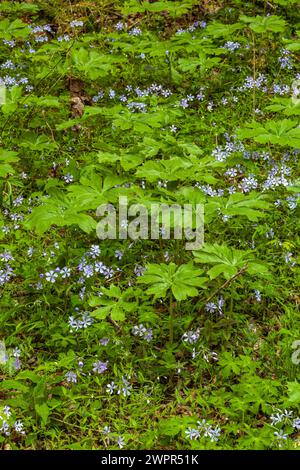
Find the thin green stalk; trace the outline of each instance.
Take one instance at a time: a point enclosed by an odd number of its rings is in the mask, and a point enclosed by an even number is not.
[[[173,343],[174,339],[174,317],[173,304],[172,299],[173,301],[172,292],[170,292],[169,312],[169,339],[171,344]]]

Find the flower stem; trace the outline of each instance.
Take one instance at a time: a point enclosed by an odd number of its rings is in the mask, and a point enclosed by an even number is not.
[[[169,312],[169,339],[171,344],[173,343],[174,337],[174,317],[172,297],[172,292],[170,293]]]

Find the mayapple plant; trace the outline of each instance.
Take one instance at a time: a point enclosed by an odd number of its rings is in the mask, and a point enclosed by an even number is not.
[[[195,267],[194,267],[192,263],[185,264],[178,266],[174,263],[162,264],[149,264],[146,270],[138,280],[138,282],[149,286],[145,293],[154,296],[154,299],[169,297],[169,340],[171,344],[174,339],[174,310],[173,305],[174,299],[178,301],[186,300],[189,297],[194,297],[198,295],[198,288],[205,288],[205,284],[208,279],[202,275],[204,271]]]

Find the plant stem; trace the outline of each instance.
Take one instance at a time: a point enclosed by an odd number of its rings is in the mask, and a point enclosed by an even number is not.
[[[173,305],[172,300],[173,300],[172,296],[172,292],[170,293],[169,312],[169,339],[171,344],[173,343],[174,337],[174,318]]]
[[[233,311],[233,294],[234,290],[233,288],[233,284],[231,284],[230,289],[230,317],[232,317]]]

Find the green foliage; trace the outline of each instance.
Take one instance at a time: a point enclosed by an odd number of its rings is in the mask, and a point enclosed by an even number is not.
[[[250,29],[257,33],[276,32],[274,33],[284,32],[286,24],[284,20],[276,15],[264,16],[256,16],[255,18],[246,16],[247,15],[241,15],[240,20],[249,25]]]
[[[136,311],[138,306],[137,302],[130,301],[131,298],[134,297],[134,292],[132,288],[128,289],[122,293],[119,287],[114,285],[110,285],[109,289],[103,287],[101,290],[101,297],[93,296],[89,301],[90,307],[101,306],[92,312],[93,316],[98,319],[105,319],[109,314],[113,321],[125,321],[126,313],[130,313]]]
[[[289,382],[287,383],[288,387],[288,401],[292,404],[299,404],[300,402],[300,384],[296,381],[294,382]]]
[[[251,221],[256,221],[265,216],[264,210],[268,210],[270,207],[269,203],[263,195],[253,192],[248,195],[237,193],[230,195],[228,199],[224,198],[212,199],[212,201],[207,204],[206,217],[207,222],[212,221],[215,216],[216,211],[221,211],[222,215],[233,217],[231,216],[245,217]]]
[[[16,162],[20,159],[17,156],[17,152],[6,150],[0,149],[0,178],[5,178],[8,174],[12,174],[16,172],[15,171],[11,164]]]
[[[299,30],[300,18],[296,0],[247,1],[143,0],[75,2],[30,0],[0,2],[0,185],[1,195],[0,238],[0,449],[24,450],[151,449],[164,450],[299,449],[300,386],[299,382],[300,332],[299,309],[299,148]],[[186,249],[188,230],[181,239],[173,238],[181,213],[160,227],[159,236],[138,239],[122,238],[99,240],[96,230],[100,204],[115,206],[117,228],[138,225],[133,214],[122,220],[118,205],[120,196],[127,196],[128,208],[141,203],[150,212],[152,204],[186,206],[194,215],[198,204],[204,207],[204,245],[192,252]]]
[[[93,50],[89,51],[82,47],[78,51],[74,51],[72,57],[74,65],[79,77],[83,75],[89,79],[93,80],[107,76],[109,73],[113,73],[113,62],[117,59],[110,58],[106,55],[105,55]],[[117,61],[119,62],[122,60],[121,58]]]
[[[215,265],[207,273],[213,280],[221,274],[227,279],[237,274],[241,269],[245,269],[251,275],[266,275],[268,271],[267,267],[262,263],[260,263],[253,259],[253,254],[249,251],[243,251],[224,245],[208,245],[206,244],[201,251],[197,251],[193,252],[196,262]]]
[[[157,1],[153,3],[150,3],[146,1],[141,2],[136,0],[125,1],[125,2],[121,9],[122,14],[127,15],[137,13],[142,13],[149,12],[154,13],[167,12],[173,17],[179,17],[184,14],[187,13],[192,6],[194,2],[190,0],[191,1],[178,2],[180,1],[166,1],[168,0],[161,1]]]
[[[38,234],[42,234],[49,229],[51,225],[55,225],[59,227],[77,225],[85,232],[89,233],[96,228],[96,221],[89,215],[82,213],[86,208],[86,200],[85,195],[81,196],[75,198],[60,191],[53,189],[50,198],[45,197],[42,204],[35,208],[27,219],[27,227],[36,230]]]
[[[19,19],[15,19],[14,21],[10,22],[9,19],[5,19],[1,21],[0,22],[0,29],[2,37],[3,38],[9,40],[14,38],[21,39],[25,39],[29,34],[29,28],[27,24],[23,22]]]
[[[297,121],[293,121],[288,119],[283,120],[275,121],[268,121],[265,126],[262,125],[258,122],[253,122],[246,125],[246,127],[239,130],[238,133],[239,138],[244,139],[253,138],[256,142],[263,143],[268,143],[275,144],[283,146],[290,146],[294,148],[299,148],[300,140],[300,130],[297,126]]]
[[[178,267],[173,263],[167,264],[152,264],[147,266],[147,270],[137,282],[151,286],[147,289],[146,293],[150,295],[154,295],[154,298],[166,297],[165,296],[170,289],[176,300],[184,300],[188,297],[192,297],[198,294],[198,288],[203,288],[207,278],[199,276],[204,273],[201,269],[195,268],[192,264],[182,265]]]

